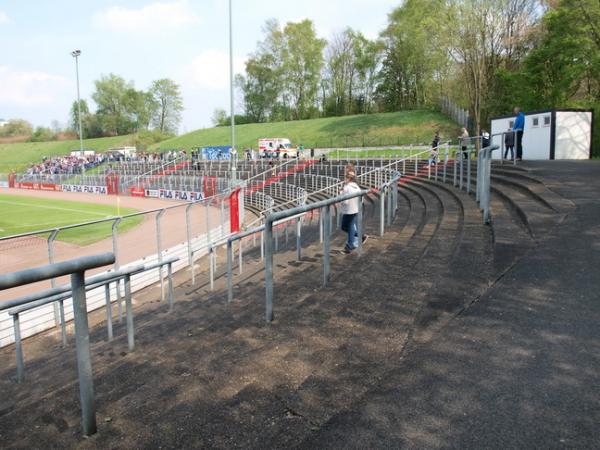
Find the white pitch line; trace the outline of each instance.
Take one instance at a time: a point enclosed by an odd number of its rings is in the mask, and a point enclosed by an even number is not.
[[[5,204],[37,208],[65,211],[74,212],[82,214],[87,214],[100,216],[105,217],[110,217],[103,213],[96,212],[90,211],[85,211],[74,209],[58,207],[39,205],[15,202],[0,200],[0,203]]]

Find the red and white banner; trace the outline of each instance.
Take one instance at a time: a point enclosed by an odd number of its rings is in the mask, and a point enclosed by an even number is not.
[[[107,195],[108,191],[107,186],[100,186],[78,185],[62,185],[62,192],[69,192],[86,193],[100,195]]]
[[[145,191],[143,188],[137,187],[131,187],[130,190],[130,195],[133,197],[145,197]]]
[[[192,202],[202,200],[204,197],[201,192],[187,191],[174,190],[158,189],[145,189],[145,197],[165,199],[168,200],[173,200],[188,201]]]
[[[32,190],[53,191],[62,191],[62,185],[50,183],[25,182],[15,182],[14,187],[18,189]]]

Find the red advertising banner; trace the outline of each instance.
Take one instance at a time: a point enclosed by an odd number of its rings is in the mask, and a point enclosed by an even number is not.
[[[62,185],[58,185],[53,183],[48,183],[26,182],[14,182],[14,187],[18,189],[32,190],[53,191],[62,191]]]
[[[136,187],[131,187],[130,190],[130,195],[133,197],[145,197],[145,195],[146,193],[144,188]]]
[[[217,194],[217,178],[215,177],[204,177],[204,197],[206,198],[211,197]]]
[[[117,174],[111,173],[113,174],[108,174],[106,177],[106,186],[108,195],[119,195],[119,178]]]
[[[241,190],[239,188],[232,192],[229,198],[230,216],[230,230],[232,233],[236,233],[240,231],[240,217],[239,208],[240,206],[239,201],[239,197]]]
[[[8,178],[9,188],[13,188],[15,187],[16,175],[15,173],[10,173]]]

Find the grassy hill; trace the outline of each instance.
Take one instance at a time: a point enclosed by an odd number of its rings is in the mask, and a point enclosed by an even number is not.
[[[67,154],[73,150],[78,150],[80,145],[78,140],[68,140],[66,141],[57,141],[33,143],[31,142],[4,144],[0,144],[0,173],[5,173],[15,170],[17,171],[25,169],[28,164],[32,163],[41,162],[43,156],[54,156]],[[101,151],[105,151],[112,147],[124,145],[131,141],[131,136],[119,136],[115,137],[91,139],[84,140],[84,147]]]
[[[318,148],[377,146],[395,145],[430,142],[436,129],[441,130],[442,138],[452,139],[458,135],[458,125],[440,113],[429,110],[417,110],[391,113],[337,117],[299,121],[240,125],[236,127],[237,144],[238,148],[257,147],[257,139],[265,137],[286,137],[291,139],[294,144]],[[26,142],[22,143],[0,144],[0,173],[23,170],[31,163],[40,162],[44,156],[54,156],[68,153],[79,148],[79,140],[33,143]],[[160,150],[225,145],[230,144],[230,127],[218,127],[197,130],[150,146],[150,150]],[[112,147],[126,145],[132,141],[132,135],[84,140],[84,147],[104,151]]]
[[[428,110],[417,110],[391,113],[337,117],[298,121],[240,125],[236,127],[236,139],[238,148],[257,147],[257,139],[268,137],[289,137],[295,145],[303,145],[307,148],[323,148],[398,145],[405,144],[430,142],[436,129],[441,129],[442,138],[455,138],[458,134],[458,125],[440,113]],[[150,149],[169,149],[180,148],[189,149],[193,147],[225,145],[230,144],[230,127],[218,127],[202,129],[155,144]]]

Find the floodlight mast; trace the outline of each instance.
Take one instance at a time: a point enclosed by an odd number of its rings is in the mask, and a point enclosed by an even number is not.
[[[231,153],[230,158],[232,159],[231,166],[231,176],[232,180],[236,180],[237,152],[235,149],[236,145],[235,138],[235,121],[234,98],[234,78],[233,55],[233,37],[232,14],[232,0],[229,0],[229,33],[230,81],[230,113],[231,125],[230,123],[231,131]]]
[[[82,126],[81,109],[80,90],[79,81],[78,62],[78,58],[81,54],[81,50],[75,50],[70,53],[75,58],[76,66],[77,93],[78,118],[79,126],[80,154],[80,156],[83,156],[83,147]]]

